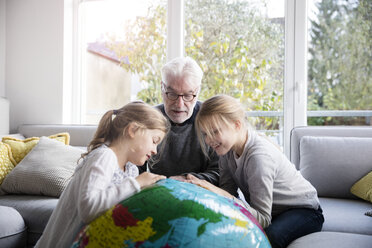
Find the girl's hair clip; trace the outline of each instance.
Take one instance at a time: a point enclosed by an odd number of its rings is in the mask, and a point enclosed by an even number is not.
[[[116,115],[118,114],[118,110],[113,110],[113,114]]]

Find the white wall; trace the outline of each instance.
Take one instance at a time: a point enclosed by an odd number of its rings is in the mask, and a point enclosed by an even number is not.
[[[6,0],[0,0],[0,97],[4,97],[6,96],[5,89],[5,56],[6,58],[5,49],[5,36],[6,28],[5,30],[6,20]]]
[[[6,65],[5,70],[6,96],[10,101],[10,131],[15,132],[19,124],[33,124],[37,123],[44,124],[62,123],[63,91],[63,8],[64,4],[63,0],[6,0]]]

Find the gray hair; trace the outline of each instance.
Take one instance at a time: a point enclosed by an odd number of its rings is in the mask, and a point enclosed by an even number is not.
[[[197,64],[195,60],[190,57],[177,57],[168,62],[163,66],[161,70],[163,83],[167,85],[171,81],[177,79],[182,78],[188,82],[196,84],[198,86],[200,85],[203,76],[203,72],[199,65]]]

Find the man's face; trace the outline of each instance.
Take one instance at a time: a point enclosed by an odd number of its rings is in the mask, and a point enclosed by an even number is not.
[[[174,123],[181,124],[187,120],[192,116],[193,110],[197,100],[197,96],[200,87],[196,84],[190,83],[183,79],[177,79],[172,81],[167,84],[162,83],[162,94],[165,111],[167,115]],[[184,95],[184,97],[178,96],[178,98],[172,101],[172,95]],[[188,98],[193,98],[189,95],[197,95],[191,101],[184,101]]]

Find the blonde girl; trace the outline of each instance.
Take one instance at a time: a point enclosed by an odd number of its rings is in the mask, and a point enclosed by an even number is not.
[[[138,192],[143,188],[166,177],[146,172],[139,175],[137,165],[142,165],[157,153],[157,146],[169,130],[169,123],[159,110],[141,102],[132,102],[117,110],[111,110],[105,113],[99,124],[93,140],[89,144],[87,153],[83,154],[80,162],[70,183],[62,194],[56,207],[36,247],[70,247],[76,235],[83,226],[90,222],[112,206]]]
[[[307,181],[281,151],[278,147],[266,138],[249,128],[246,123],[244,110],[237,100],[226,95],[219,95],[209,99],[203,103],[196,119],[196,126],[199,139],[206,152],[208,146],[213,148],[220,157],[219,163],[220,177],[219,188],[213,185],[188,174],[189,182],[197,184],[223,196],[233,199],[238,196],[237,189],[241,190],[247,203],[246,208],[253,214],[264,229],[273,247],[286,247],[293,240],[304,235],[321,230],[324,220],[315,188]]]

